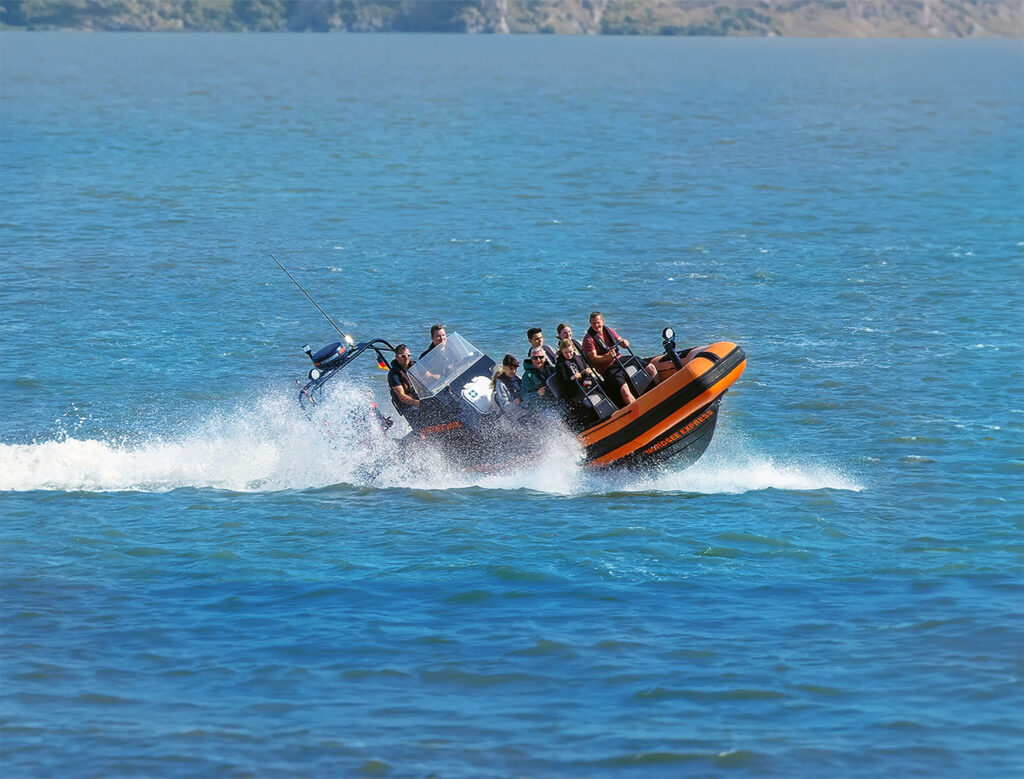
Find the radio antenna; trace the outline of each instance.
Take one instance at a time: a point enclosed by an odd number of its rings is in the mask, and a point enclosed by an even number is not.
[[[348,337],[337,325],[331,318],[312,297],[297,281],[277,259],[273,254],[268,254],[271,258],[313,304],[317,309],[347,342]]]

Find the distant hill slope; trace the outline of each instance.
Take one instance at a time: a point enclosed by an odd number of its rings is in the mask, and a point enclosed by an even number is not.
[[[875,37],[1024,37],[1024,1],[1015,0],[0,0],[0,28],[43,30],[417,32],[657,35]]]

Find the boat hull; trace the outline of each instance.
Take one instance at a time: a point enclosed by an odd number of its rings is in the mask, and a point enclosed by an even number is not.
[[[610,464],[615,467],[636,468],[658,467],[670,463],[676,467],[688,467],[700,459],[709,446],[715,430],[721,398],[687,418],[676,427],[658,440],[642,449],[620,458]]]
[[[692,350],[685,356],[683,368],[675,369],[659,363],[660,383],[631,404],[600,423],[582,432],[578,438],[585,448],[587,464],[596,467],[622,466],[629,467],[653,467],[668,463],[688,465],[699,459],[709,445],[715,428],[721,398],[744,371],[746,363],[744,351],[734,343],[720,342]]]

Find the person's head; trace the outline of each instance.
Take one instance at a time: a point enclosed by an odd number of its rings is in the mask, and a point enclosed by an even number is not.
[[[534,327],[529,329],[527,332],[527,337],[531,346],[543,346],[543,334],[541,328]]]
[[[596,331],[601,331],[604,326],[604,318],[600,311],[595,311],[590,314],[589,320],[591,327]]]
[[[558,350],[567,358],[572,357],[575,352],[575,345],[571,339],[563,339],[558,342]]]
[[[565,339],[572,340],[573,336],[572,328],[567,323],[563,322],[558,324],[556,330],[556,334],[559,339]]]
[[[446,341],[446,334],[445,327],[440,324],[435,324],[430,328],[431,341],[436,346]]]
[[[540,346],[531,348],[529,355],[531,363],[536,369],[544,365],[547,359],[544,349]]]
[[[519,361],[513,356],[509,354],[505,354],[502,364],[503,372],[510,376],[514,376],[519,366]]]
[[[411,362],[411,354],[408,346],[404,344],[400,344],[395,347],[396,359],[400,367],[407,368]]]

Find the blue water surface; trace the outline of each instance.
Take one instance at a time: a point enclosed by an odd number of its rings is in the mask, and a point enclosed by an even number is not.
[[[1024,145],[1024,56],[1019,41],[833,40],[342,35],[0,34],[0,726],[3,776],[1015,776],[1024,772],[1022,645]],[[431,323],[442,322],[494,356],[526,353],[525,329],[570,321],[579,335],[594,308],[647,355],[670,324],[688,346],[729,339],[745,347],[749,368],[725,399],[714,444],[696,467],[645,474],[596,473],[581,466],[579,448],[564,434],[525,471],[466,475],[439,456],[407,456],[378,473],[366,467],[386,444],[350,433],[343,422],[370,389],[386,409],[383,375],[367,360],[312,421],[297,408],[295,383],[310,366],[299,347],[333,341],[334,330],[267,257],[274,252],[345,331],[425,348]]]

